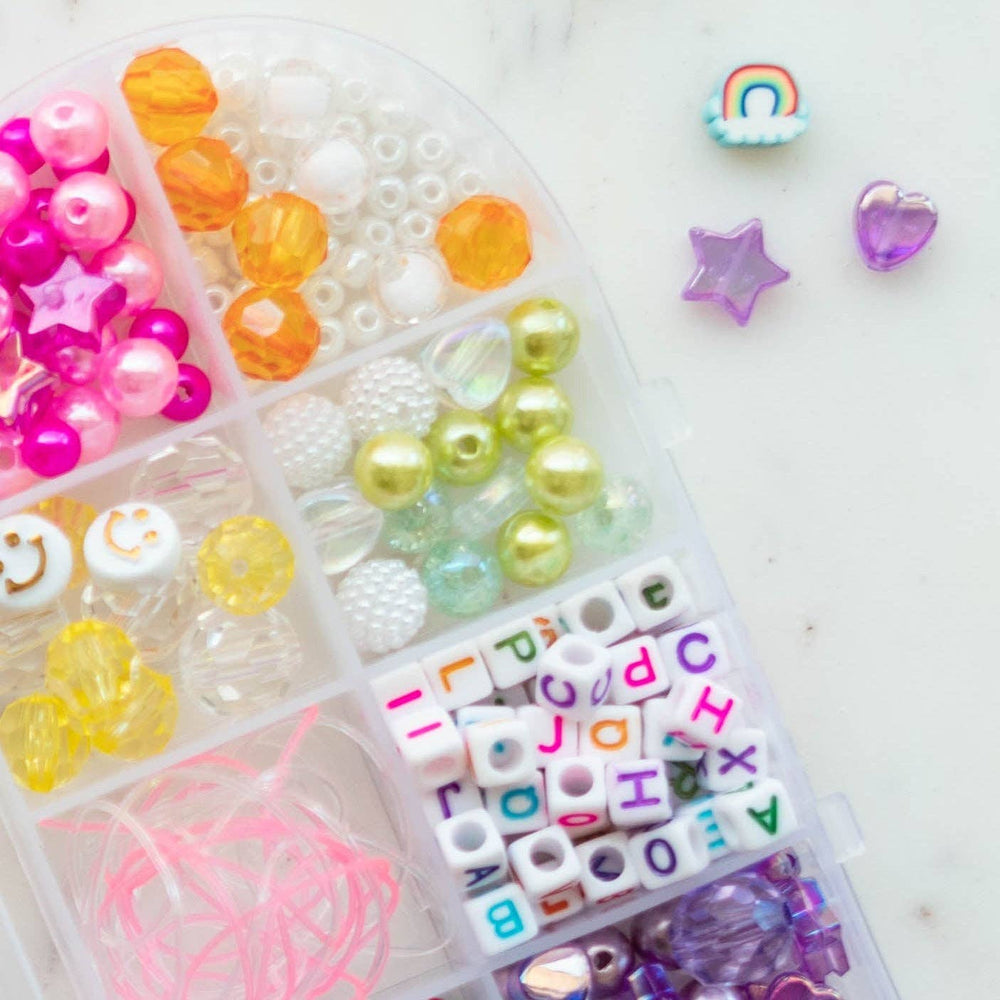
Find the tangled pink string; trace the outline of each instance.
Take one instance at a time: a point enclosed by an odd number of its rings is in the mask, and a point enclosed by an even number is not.
[[[124,1000],[310,1000],[340,986],[337,996],[365,997],[371,992],[389,957],[388,924],[400,897],[390,858],[365,851],[325,805],[294,786],[290,769],[297,748],[318,717],[315,708],[306,713],[273,768],[261,772],[230,756],[206,755],[172,769],[132,790],[123,803],[100,803],[72,823],[56,824],[73,833],[74,880],[78,905],[110,990]]]

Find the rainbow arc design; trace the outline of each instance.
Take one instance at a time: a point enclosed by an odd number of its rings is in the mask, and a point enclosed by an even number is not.
[[[723,86],[722,101],[722,115],[726,120],[747,117],[746,98],[751,91],[760,88],[770,91],[774,97],[773,117],[788,117],[794,115],[798,108],[798,90],[789,72],[780,66],[765,64],[749,64],[738,68],[729,74]]]
[[[803,132],[808,125],[809,113],[792,76],[784,67],[763,63],[749,63],[731,71],[706,104],[703,116],[709,132],[722,146],[774,145],[787,142]]]

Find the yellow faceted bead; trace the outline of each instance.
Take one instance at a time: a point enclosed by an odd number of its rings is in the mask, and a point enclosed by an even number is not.
[[[81,721],[88,734],[103,726],[114,714],[133,673],[140,665],[137,649],[121,628],[96,619],[73,622],[64,628],[48,646],[45,674],[45,685],[49,692],[62,699],[71,713]]]
[[[134,672],[113,715],[99,728],[94,730],[91,735],[94,747],[104,753],[130,761],[145,759],[160,752],[167,746],[175,731],[178,714],[178,705],[171,677],[140,665]]]
[[[0,717],[0,744],[12,774],[19,784],[35,792],[46,793],[63,785],[75,776],[89,757],[90,742],[79,721],[72,717],[63,701],[52,695],[38,693],[16,700],[7,706]]]
[[[214,603],[233,614],[243,616],[261,614],[279,602],[286,594],[294,577],[295,561],[293,551],[286,537],[276,525],[260,517],[241,515],[223,522],[209,533],[198,552],[198,576],[201,589]]]
[[[219,230],[231,224],[246,201],[249,187],[248,175],[241,162],[222,140],[200,136],[174,144],[162,153],[156,163],[155,170],[179,225],[184,230],[198,232]]]
[[[519,513],[507,520],[500,528],[497,539],[497,554],[503,572],[513,582],[526,586],[546,586],[558,580],[568,569],[572,556],[572,546],[569,534],[562,521],[540,511],[533,510]]]
[[[561,435],[544,441],[533,451],[526,464],[525,477],[529,492],[537,504],[545,510],[564,515],[578,513],[594,503],[603,485],[603,468],[600,458],[590,446],[577,438]]]
[[[137,126],[144,137],[160,145],[167,145],[199,135],[218,105],[218,98],[208,70],[194,57],[178,48],[160,48],[137,57],[129,64],[122,79],[121,88]]]
[[[506,322],[510,331],[514,365],[529,375],[548,375],[565,367],[577,352],[580,333],[576,317],[563,303],[551,298],[536,298],[523,302],[508,314]]]
[[[375,506],[385,510],[399,510],[413,505],[425,495],[431,484],[433,473],[433,460],[428,447],[413,435],[399,431],[388,431],[374,436],[362,445],[355,458],[354,475],[363,496]]]
[[[297,195],[280,192],[250,202],[237,214],[232,229],[234,246],[241,269],[246,278],[260,286],[295,288],[304,282],[326,259],[328,244],[328,235],[324,218],[315,204]]]
[[[436,232],[435,241],[446,262],[453,279],[464,286],[480,291],[492,290],[508,284],[524,271],[531,259],[531,236],[527,217],[521,208],[512,201],[493,195],[477,195],[462,202],[441,218]]]
[[[550,379],[541,377],[529,377],[511,383],[504,391],[497,404],[497,425],[501,434],[513,447],[528,453],[537,445],[548,438],[568,432],[572,428],[573,412],[569,397],[559,385]]]
[[[71,543],[73,555],[73,571],[68,587],[74,589],[82,586],[89,576],[83,555],[83,541],[88,529],[97,516],[97,510],[89,504],[69,497],[57,495],[41,501],[28,508],[23,512],[41,516],[61,529]]]
[[[299,294],[287,289],[252,288],[241,295],[230,305],[223,318],[222,327],[238,366],[243,373],[251,377],[271,381],[287,381],[303,371],[315,355],[320,343],[320,326]]]
[[[425,441],[431,453],[436,473],[447,482],[462,485],[475,485],[488,479],[496,469],[501,457],[501,447],[499,435],[493,423],[481,414],[468,410],[454,410],[437,417]]]

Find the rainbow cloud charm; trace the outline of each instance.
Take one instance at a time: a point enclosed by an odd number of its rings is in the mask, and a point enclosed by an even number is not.
[[[800,97],[794,80],[788,71],[781,66],[762,64],[747,64],[732,71],[707,103],[703,115],[711,135],[723,146],[772,145],[788,142],[806,130],[809,118],[808,109]]]

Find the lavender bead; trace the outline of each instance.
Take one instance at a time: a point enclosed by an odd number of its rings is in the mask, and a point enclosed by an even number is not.
[[[692,981],[683,987],[680,994],[681,1000],[747,1000],[747,991],[740,986],[732,985],[709,985]]]
[[[660,963],[648,963],[640,966],[628,976],[628,983],[635,1000],[678,1000],[678,996],[667,975],[667,969]]]

